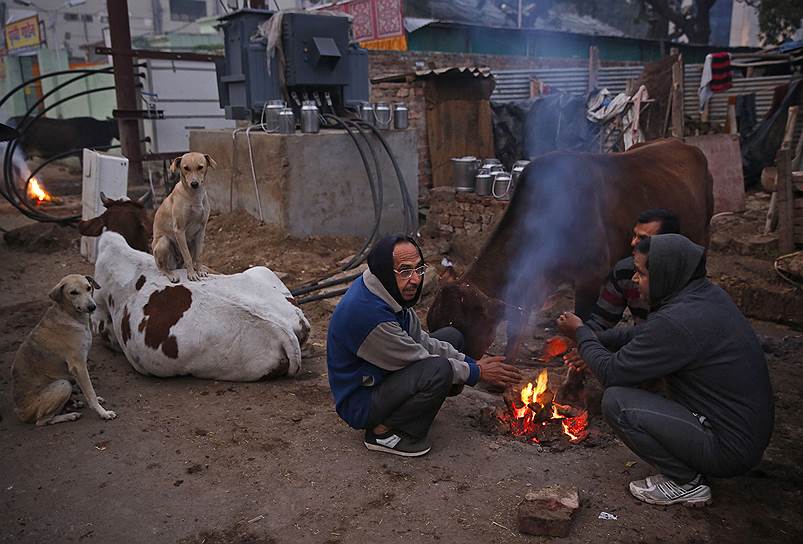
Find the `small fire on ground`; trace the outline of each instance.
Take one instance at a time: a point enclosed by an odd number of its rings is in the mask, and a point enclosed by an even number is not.
[[[549,386],[548,370],[544,367],[538,375],[535,384],[529,383],[519,391],[509,390],[504,395],[507,410],[498,412],[498,418],[509,427],[511,434],[540,444],[546,436],[553,437],[555,428],[558,424],[570,443],[576,444],[584,440],[588,435],[588,410],[557,402],[555,393]],[[550,341],[545,348],[545,356],[558,356],[568,351],[568,344],[559,339]]]
[[[27,191],[29,199],[38,204],[46,202],[52,202],[53,198],[44,188],[43,184],[35,177],[32,177],[29,182]]]

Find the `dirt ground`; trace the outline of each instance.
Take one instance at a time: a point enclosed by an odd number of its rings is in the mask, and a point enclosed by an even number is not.
[[[188,378],[156,379],[137,374],[122,356],[108,350],[96,340],[90,355],[92,383],[119,418],[104,422],[88,409],[77,422],[39,428],[19,423],[12,414],[9,369],[16,349],[48,306],[47,291],[67,272],[92,273],[92,268],[79,257],[75,231],[60,229],[40,239],[38,249],[0,246],[0,524],[0,542],[350,543],[355,542],[540,542],[548,540],[517,533],[516,509],[528,490],[556,483],[577,486],[582,502],[569,537],[554,542],[803,542],[803,469],[801,411],[803,407],[803,335],[798,331],[769,322],[753,322],[764,344],[776,396],[776,428],[762,463],[742,477],[713,481],[714,505],[701,510],[643,505],[628,495],[627,482],[653,473],[596,419],[592,422],[608,440],[557,448],[543,448],[486,432],[478,420],[481,409],[496,399],[486,391],[471,388],[447,401],[432,430],[434,447],[428,456],[409,460],[366,451],[359,432],[349,429],[335,414],[326,376],[325,329],[334,304],[328,300],[303,306],[313,328],[303,372],[296,378],[253,383],[229,383]],[[292,287],[332,269],[359,247],[359,240],[323,238],[292,240],[240,213],[212,217],[208,229],[208,264],[227,274],[254,265],[269,265]],[[541,319],[530,346],[537,352],[552,314]],[[0,226],[18,225],[13,211],[1,205]],[[616,515],[616,520],[599,519],[601,511]],[[566,299],[552,313],[570,304]]]

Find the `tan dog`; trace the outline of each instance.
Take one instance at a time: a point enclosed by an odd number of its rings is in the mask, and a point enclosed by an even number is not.
[[[175,159],[171,164],[171,171],[179,170],[181,179],[156,212],[154,220],[152,250],[158,269],[174,283],[180,281],[176,268],[185,267],[189,281],[196,281],[207,275],[208,270],[200,261],[210,209],[204,185],[208,169],[216,167],[216,162],[208,155],[191,152]]]
[[[71,274],[64,277],[53,289],[49,295],[54,302],[17,351],[12,368],[12,388],[16,414],[22,422],[35,422],[37,426],[77,420],[82,415],[78,412],[59,413],[70,398],[72,391],[71,379],[75,379],[90,406],[102,419],[114,419],[116,414],[100,406],[101,398],[96,396],[88,372],[87,359],[92,340],[90,314],[96,307],[92,297],[94,289],[99,287],[92,277],[75,274]]]

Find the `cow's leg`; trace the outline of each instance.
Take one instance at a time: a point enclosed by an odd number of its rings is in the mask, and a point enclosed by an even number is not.
[[[171,266],[173,260],[171,242],[166,236],[163,236],[153,243],[153,254],[157,267],[172,283],[176,283],[179,281],[179,277],[173,266]]]

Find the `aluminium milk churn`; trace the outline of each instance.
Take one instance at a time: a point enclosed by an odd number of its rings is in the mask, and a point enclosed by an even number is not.
[[[491,194],[492,188],[492,182],[493,176],[487,169],[481,168],[478,172],[475,178],[475,191],[478,196],[487,196]]]
[[[371,125],[374,125],[374,106],[369,102],[363,102],[360,107],[360,118],[365,122]]]
[[[409,124],[409,113],[405,103],[401,102],[396,102],[393,107],[393,111],[394,127],[397,130],[403,130],[408,128]]]
[[[316,103],[312,100],[304,100],[301,110],[301,133],[318,133],[320,129],[320,124],[319,111]]]
[[[479,162],[474,156],[465,156],[467,157],[451,158],[452,166],[453,185],[458,192],[470,192],[474,191],[475,185],[475,178]]]
[[[493,175],[492,194],[497,200],[510,200],[512,190],[512,175],[506,172],[502,171],[501,172],[497,172]]]
[[[377,103],[374,107],[375,124],[377,128],[384,130],[388,130],[391,128],[392,120],[392,112],[390,106],[386,103]]]
[[[291,108],[284,108],[279,114],[279,132],[282,134],[291,134],[295,133],[295,117],[293,112]]]
[[[515,188],[518,184],[525,168],[529,163],[531,161],[525,160],[519,160],[514,163],[511,174],[512,178],[512,182],[511,193]]]
[[[262,123],[266,132],[279,132],[279,113],[287,106],[283,100],[270,100],[264,105]]]

